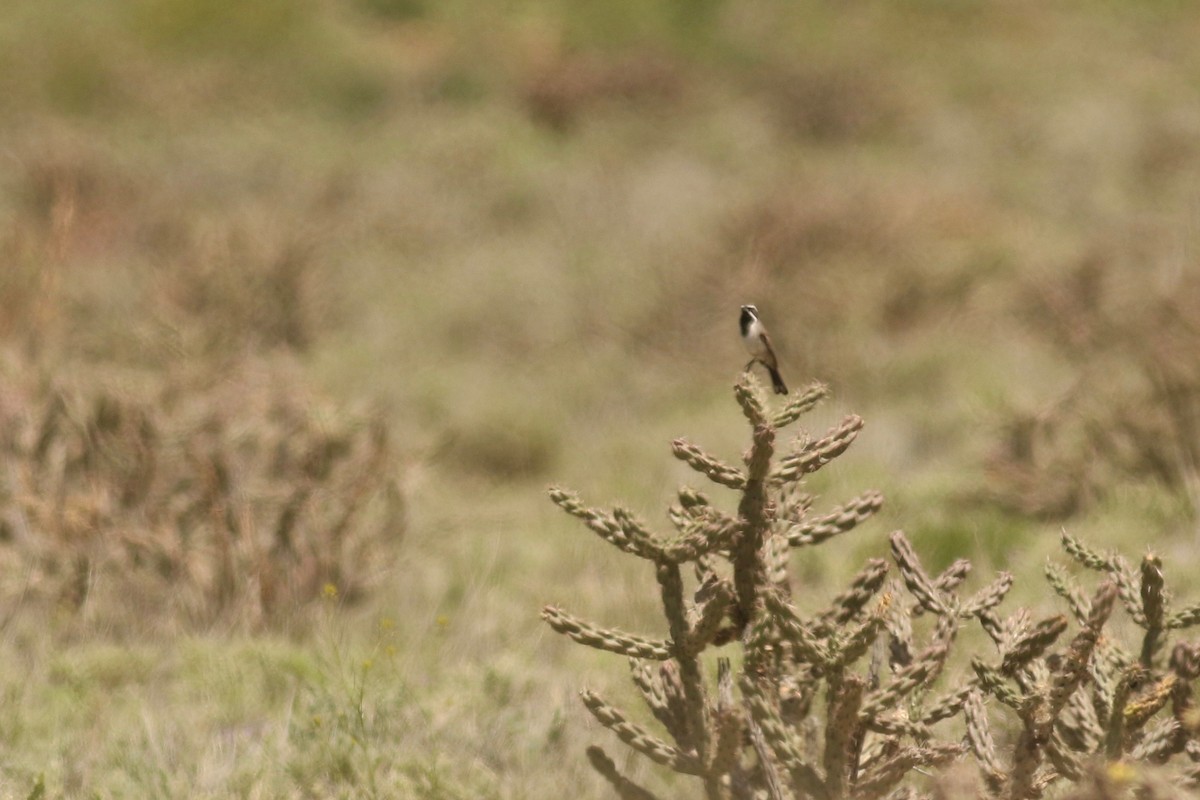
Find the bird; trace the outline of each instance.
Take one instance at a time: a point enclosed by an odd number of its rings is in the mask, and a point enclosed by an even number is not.
[[[784,395],[788,394],[788,389],[779,372],[777,358],[769,336],[759,317],[757,307],[749,304],[741,306],[740,325],[742,341],[752,358],[746,365],[745,370],[749,370],[756,361],[764,366],[770,375],[775,393]]]

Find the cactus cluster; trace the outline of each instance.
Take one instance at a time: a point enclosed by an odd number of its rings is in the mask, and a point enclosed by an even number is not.
[[[1097,553],[1064,531],[1061,546],[1078,564],[1105,576],[1090,598],[1059,564],[1048,564],[1046,574],[1051,586],[1066,602],[1079,629],[1063,649],[1051,650],[1069,627],[1067,615],[1052,616],[1033,625],[1023,609],[1003,620],[989,614],[980,618],[1002,655],[998,663],[972,659],[978,688],[1014,712],[1020,726],[1008,766],[1000,762],[979,697],[968,708],[968,738],[991,794],[1014,798],[1039,797],[1044,788],[1059,781],[1077,783],[1094,779],[1096,765],[1165,765],[1173,756],[1186,753],[1189,763],[1181,769],[1152,771],[1130,770],[1129,779],[1154,780],[1141,787],[1141,794],[1153,793],[1155,782],[1169,781],[1177,791],[1200,784],[1200,743],[1195,736],[1199,717],[1190,686],[1200,674],[1200,648],[1180,642],[1167,652],[1169,633],[1200,624],[1200,605],[1170,610],[1160,558],[1149,552],[1136,572],[1121,555]],[[1135,625],[1142,629],[1140,647],[1129,651],[1105,630],[1119,602]]]
[[[653,564],[668,632],[661,638],[635,635],[579,619],[552,605],[542,611],[550,627],[584,645],[628,657],[635,686],[666,735],[657,735],[589,689],[581,694],[587,710],[626,745],[664,767],[699,780],[707,798],[814,798],[824,800],[963,795],[951,786],[961,772],[943,770],[953,762],[976,762],[978,776],[967,791],[981,797],[1034,798],[1059,781],[1104,792],[1135,785],[1145,794],[1158,784],[1182,790],[1196,781],[1200,768],[1167,773],[1157,766],[1179,753],[1200,759],[1190,685],[1200,672],[1200,650],[1180,644],[1163,665],[1167,633],[1200,622],[1197,606],[1170,611],[1158,558],[1147,555],[1138,574],[1119,556],[1096,554],[1064,533],[1064,547],[1078,562],[1107,576],[1090,599],[1059,566],[1047,568],[1052,587],[1066,599],[1079,629],[1061,650],[1053,649],[1071,625],[1065,614],[1035,620],[1025,608],[1003,617],[997,610],[1015,583],[1012,574],[1002,573],[974,593],[959,592],[972,567],[962,558],[937,575],[926,570],[904,532],[890,534],[891,562],[869,559],[844,591],[813,613],[798,610],[788,566],[791,550],[822,544],[857,527],[882,507],[882,494],[870,490],[825,514],[815,514],[803,479],[846,451],[863,426],[852,414],[816,441],[800,435],[793,450],[776,456],[778,434],[827,396],[827,388],[817,383],[775,413],[769,413],[761,387],[748,375],[734,388],[737,401],[751,428],[751,444],[740,467],[728,464],[683,439],[673,442],[673,454],[712,482],[740,493],[736,514],[723,513],[699,490],[683,486],[668,514],[676,533],[661,535],[628,510],[591,508],[565,489],[551,489],[553,501],[615,547]],[[956,658],[965,672],[954,680],[941,680],[962,627],[977,622],[996,645],[992,657]],[[593,746],[587,757],[622,798],[645,800],[656,795],[624,775],[603,748]],[[1125,652],[1104,630],[1118,600],[1145,635],[1138,653]],[[996,742],[991,719],[1007,707],[1018,723]],[[700,657],[709,647],[730,649],[714,660]]]

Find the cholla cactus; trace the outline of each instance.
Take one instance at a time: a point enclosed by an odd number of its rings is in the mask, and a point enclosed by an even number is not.
[[[973,662],[980,688],[1015,711],[1022,726],[1011,756],[1011,768],[1003,769],[988,730],[988,721],[977,698],[968,706],[969,738],[992,796],[1015,798],[1039,797],[1044,789],[1060,779],[1090,787],[1095,797],[1116,796],[1114,786],[1133,785],[1145,796],[1180,796],[1184,787],[1195,787],[1200,777],[1200,744],[1195,734],[1199,720],[1190,685],[1200,674],[1200,651],[1194,645],[1178,644],[1164,659],[1169,632],[1200,624],[1200,605],[1170,611],[1160,557],[1147,553],[1136,572],[1121,555],[1097,553],[1063,531],[1063,549],[1082,566],[1107,576],[1090,599],[1059,565],[1047,566],[1047,577],[1054,590],[1067,602],[1080,630],[1062,651],[1049,650],[1069,626],[1066,616],[1051,617],[1034,626],[1021,611],[1003,621],[986,616],[985,627],[1000,649],[1001,663]],[[1103,630],[1119,601],[1132,621],[1143,630],[1139,649],[1129,652]],[[1149,769],[1185,752],[1190,762],[1181,770]]]
[[[661,765],[699,779],[708,798],[960,798],[974,796],[1018,800],[1041,797],[1055,784],[1073,783],[1072,798],[1179,797],[1200,783],[1200,715],[1190,687],[1200,675],[1200,646],[1169,641],[1173,632],[1200,624],[1200,605],[1173,608],[1159,557],[1148,553],[1136,570],[1119,555],[1098,553],[1063,533],[1064,550],[1081,565],[1106,576],[1090,596],[1058,566],[1047,567],[1047,578],[1072,612],[1036,619],[1024,608],[1002,617],[996,610],[1014,584],[1005,572],[971,596],[960,597],[956,590],[970,573],[970,563],[959,559],[936,577],[928,573],[902,532],[889,536],[897,577],[890,580],[888,563],[873,558],[825,608],[807,616],[795,609],[787,566],[791,549],[815,546],[853,529],[881,508],[882,496],[871,490],[824,515],[810,514],[812,498],[799,490],[804,478],[847,450],[863,425],[851,415],[815,442],[801,436],[794,450],[776,459],[776,435],[827,395],[817,384],[772,416],[753,378],[736,385],[736,397],[753,433],[742,467],[727,464],[682,439],[673,442],[673,453],[714,483],[741,493],[736,515],[721,513],[700,490],[684,487],[668,515],[678,532],[671,538],[656,534],[629,511],[591,509],[563,489],[550,490],[554,501],[616,547],[653,563],[667,624],[664,638],[637,636],[583,621],[551,606],[542,615],[553,628],[583,644],[628,656],[634,682],[666,736],[654,735],[590,690],[581,694],[587,709],[626,744]],[[971,658],[972,675],[935,692],[961,625],[975,618],[996,644],[996,658]],[[591,747],[588,758],[623,799],[647,800],[655,795],[623,775],[602,748]],[[1105,628],[1119,604],[1141,632],[1139,646],[1126,650]],[[966,786],[961,768],[924,780],[922,767],[940,767],[964,753],[973,755],[983,782]],[[707,647],[735,648],[740,658],[718,657],[715,680],[704,673],[700,656]],[[993,738],[989,717],[1007,707],[1019,725],[1011,735]],[[928,641],[918,641],[913,624],[930,615]],[[1057,650],[1074,617],[1078,630]]]
[[[873,558],[823,611],[805,617],[794,608],[787,566],[790,549],[818,545],[853,529],[881,508],[882,495],[870,490],[822,516],[810,515],[811,498],[799,490],[804,478],[845,452],[862,428],[862,419],[851,415],[815,442],[801,436],[797,448],[776,459],[777,434],[828,395],[825,386],[814,385],[775,414],[768,412],[759,386],[749,376],[735,387],[736,398],[751,427],[751,445],[738,468],[681,439],[673,443],[673,453],[714,483],[741,493],[736,515],[721,513],[702,492],[685,486],[668,515],[677,532],[672,538],[656,534],[630,511],[589,508],[564,489],[551,489],[551,499],[612,545],[653,563],[667,625],[665,638],[638,636],[586,622],[550,605],[542,613],[549,626],[583,644],[629,657],[636,686],[669,739],[652,734],[590,690],[582,693],[583,702],[596,719],[630,747],[676,772],[698,777],[708,798],[875,798],[888,796],[917,768],[944,764],[967,750],[959,741],[937,741],[932,726],[959,715],[980,696],[974,685],[930,697],[930,686],[942,671],[962,619],[986,616],[1011,588],[1011,576],[1003,575],[975,596],[962,601],[953,591],[970,569],[962,560],[937,577],[929,577],[902,532],[890,538],[901,581],[889,583],[887,563]],[[622,798],[650,798],[654,795],[622,775],[601,748],[592,747],[588,758]],[[699,655],[707,648],[727,645],[741,649],[741,659],[719,658],[716,680],[706,679]],[[913,639],[913,619],[923,614],[936,616],[932,638],[921,646]],[[736,678],[730,661],[742,664]],[[695,573],[691,590],[685,572]]]

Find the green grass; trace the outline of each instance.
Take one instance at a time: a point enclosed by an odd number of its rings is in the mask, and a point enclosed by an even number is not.
[[[1120,275],[1157,286],[1195,250],[1194,188],[1200,175],[1197,13],[1183,3],[945,4],[705,3],[702,15],[680,14],[681,3],[566,4],[540,0],[470,9],[461,3],[338,1],[256,4],[110,0],[88,6],[86,37],[73,4],[12,3],[0,11],[0,327],[4,373],[68,382],[88,374],[131,383],[175,369],[218,375],[245,357],[297,362],[304,381],[338,407],[383,407],[399,450],[407,529],[375,591],[362,604],[316,603],[292,636],[232,626],[141,636],[138,607],[106,608],[101,626],[31,594],[7,613],[0,634],[0,797],[26,797],[44,774],[47,797],[608,797],[581,750],[609,736],[590,722],[574,694],[586,684],[620,701],[627,691],[624,665],[562,642],[537,619],[541,604],[555,601],[605,623],[653,634],[654,582],[551,506],[543,487],[562,482],[596,503],[620,501],[665,528],[664,504],[688,472],[669,455],[669,440],[683,435],[736,462],[745,434],[729,392],[743,361],[732,319],[740,302],[757,302],[767,316],[791,384],[827,380],[836,398],[809,423],[817,435],[847,410],[868,422],[853,450],[811,485],[826,507],[873,486],[888,496],[881,520],[795,567],[815,594],[831,592],[867,557],[885,554],[887,531],[904,527],[932,570],[962,555],[976,560],[976,582],[1000,567],[1020,575],[1015,603],[1046,604],[1040,565],[1057,550],[1057,527],[974,503],[1005,408],[1041,408],[1077,370],[1023,322],[1025,291],[1100,252]],[[1162,552],[1168,574],[1182,575],[1195,525],[1189,503],[1135,479],[1065,526],[1098,546]],[[601,75],[587,91],[555,85],[572,121],[561,129],[541,123],[529,100],[552,76]],[[675,88],[614,90],[628,55],[665,59]],[[37,572],[17,565],[10,580],[36,582]]]

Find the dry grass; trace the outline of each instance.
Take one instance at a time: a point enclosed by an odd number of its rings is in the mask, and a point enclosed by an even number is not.
[[[10,2],[0,9],[0,331],[6,444],[22,480],[2,493],[5,519],[23,512],[56,545],[48,561],[0,540],[12,603],[0,620],[0,697],[5,698],[0,795],[25,797],[43,772],[47,796],[225,796],[606,797],[610,788],[581,755],[595,734],[572,696],[582,683],[616,707],[637,707],[637,694],[606,661],[544,630],[535,611],[548,597],[626,630],[651,630],[661,603],[644,571],[580,537],[537,498],[551,479],[646,510],[665,506],[685,467],[660,458],[662,443],[686,430],[728,464],[742,445],[724,390],[742,362],[728,309],[756,301],[768,316],[790,381],[821,375],[869,421],[854,454],[811,476],[811,492],[835,497],[872,484],[888,497],[884,522],[908,530],[931,576],[969,555],[980,568],[1029,573],[1058,548],[1056,533],[1023,513],[976,502],[989,452],[1014,410],[1043,409],[1080,377],[1078,352],[1060,348],[1042,320],[1087,298],[1064,277],[1095,256],[1107,274],[1101,324],[1130,321],[1157,350],[1105,349],[1083,378],[1093,405],[1077,419],[1154,421],[1141,450],[1179,437],[1181,418],[1140,363],[1159,358],[1185,378],[1187,336],[1113,300],[1151,298],[1145,265],[1187,287],[1197,174],[1197,16],[1190,7],[1155,4],[868,4],[591,1],[511,4],[367,0],[195,4],[181,0],[99,0],[86,6]],[[1068,525],[1081,540],[1129,551],[1130,531],[1151,537],[1169,575],[1191,555],[1195,511],[1176,489],[1191,482],[1174,449],[1155,453],[1175,479],[1147,480],[1150,463],[1118,441],[1111,458],[1091,443],[1096,481]],[[213,461],[188,462],[189,443],[230,466],[239,528],[258,532],[226,548],[211,513],[188,552],[171,502],[196,501]],[[791,569],[814,600],[832,595],[886,545],[869,530],[808,551]],[[389,540],[381,503],[351,526],[345,549],[315,561],[357,489],[398,479],[405,499],[402,541]],[[1056,482],[1036,479],[1057,453],[1077,465],[1080,424],[1063,420],[1064,435],[1026,464],[1025,502]],[[619,757],[615,768],[661,796],[686,796],[691,786]],[[376,419],[389,432],[394,472],[362,483]],[[350,441],[352,451],[315,486],[305,458],[329,441]],[[296,558],[260,561],[297,497]],[[1058,612],[1050,595],[1022,580],[1010,598],[1040,619]],[[58,397],[63,401],[46,463],[27,444]],[[995,715],[990,731],[1003,757],[1024,728],[1013,715]],[[121,498],[145,468],[142,451],[159,458],[148,492],[126,509]],[[1130,776],[1083,766],[1097,792],[1116,792]],[[161,553],[186,579],[173,594],[155,564]],[[277,570],[286,588],[264,606],[262,578]],[[86,551],[90,581],[74,581],[69,553]],[[339,581],[339,598],[308,602],[324,579]],[[816,426],[834,425],[845,409],[814,412]],[[287,468],[273,477],[267,453],[280,447]],[[1157,308],[1190,313],[1184,291]],[[223,551],[235,590],[219,590]],[[41,490],[63,486],[65,506]]]

